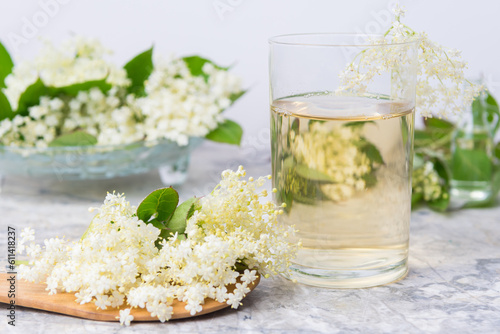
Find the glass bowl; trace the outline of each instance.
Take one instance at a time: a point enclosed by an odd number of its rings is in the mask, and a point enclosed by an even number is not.
[[[37,177],[55,177],[60,180],[90,180],[107,179],[135,174],[145,173],[157,168],[162,181],[166,185],[180,185],[186,180],[189,161],[192,150],[202,143],[203,138],[191,137],[187,146],[180,146],[173,142],[165,140],[156,142],[141,142],[112,146],[84,146],[37,148],[24,148],[5,146],[0,146],[0,176],[15,175]]]

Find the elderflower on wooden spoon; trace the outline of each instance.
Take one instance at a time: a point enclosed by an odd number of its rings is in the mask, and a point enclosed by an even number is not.
[[[76,242],[55,238],[45,240],[44,247],[34,243],[34,231],[28,228],[22,232],[18,250],[30,255],[30,266],[21,265],[19,269],[20,277],[33,282],[46,281],[49,293],[54,294],[59,291],[75,293],[76,301],[82,304],[93,303],[100,309],[115,308],[128,303],[129,307],[120,311],[120,323],[128,325],[133,318],[130,308],[145,308],[162,322],[171,319],[173,301],[178,300],[186,303],[186,309],[192,316],[201,311],[206,297],[237,308],[250,289],[249,285],[256,280],[259,274],[265,277],[286,271],[298,247],[287,242],[287,237],[295,232],[292,227],[284,227],[278,223],[277,218],[283,211],[271,202],[262,203],[261,199],[267,196],[267,190],[257,190],[264,185],[266,178],[244,180],[245,172],[241,166],[237,171],[226,170],[222,174],[222,180],[210,194],[200,199],[189,199],[178,206],[179,196],[173,188],[158,189],[143,200],[137,209],[129,204],[122,194],[109,193],[82,239]],[[225,287],[230,284],[235,284],[235,288],[231,293]]]

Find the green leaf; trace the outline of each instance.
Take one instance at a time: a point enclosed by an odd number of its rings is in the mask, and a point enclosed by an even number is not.
[[[472,103],[471,107],[474,125],[486,126],[488,130],[492,137],[496,137],[495,136],[500,126],[500,112],[498,104],[494,97],[490,93],[488,90],[484,90]]]
[[[400,123],[402,138],[403,147],[407,147],[408,143],[409,144],[411,145],[411,141],[415,140],[414,139],[411,135],[413,131],[414,126],[413,117],[412,117],[410,122],[406,117],[402,117]],[[410,143],[408,142],[410,139]]]
[[[321,124],[323,124],[327,121],[321,120],[311,119],[310,121],[309,119],[308,128],[311,129],[312,125],[316,123]]]
[[[300,124],[300,119],[296,118],[297,119],[293,120],[291,127],[291,129],[295,134],[299,134]]]
[[[147,223],[152,225],[159,229],[165,229],[165,223],[155,218],[151,218]]]
[[[247,92],[246,90],[242,90],[244,91],[239,91],[241,92],[231,94],[229,98],[231,102],[231,104],[232,104]]]
[[[375,186],[376,185],[378,181],[376,177],[373,172],[371,173],[369,173],[362,176],[362,178],[365,182],[365,184],[367,188],[371,188]]]
[[[146,223],[149,223],[151,217],[163,223],[167,222],[170,218],[174,212],[177,206],[179,199],[177,191],[170,187],[156,190],[149,194],[141,203],[137,209],[137,214],[138,218]]]
[[[373,121],[352,121],[354,122],[349,122],[344,124],[343,126],[347,127],[356,128],[361,128],[365,126],[366,124],[370,124],[371,123],[375,124],[375,122]]]
[[[415,130],[414,134],[415,144],[416,146],[417,144],[417,142],[423,142],[423,141],[427,142],[431,142],[433,139],[433,138],[430,132],[423,130]]]
[[[494,97],[487,90],[487,96],[485,100],[487,116],[487,120],[490,124],[492,135],[492,137],[495,137],[500,127],[500,109],[498,104]]]
[[[371,164],[375,163],[383,165],[384,161],[380,152],[375,145],[365,140],[360,148],[360,149],[370,160],[373,163]]]
[[[423,198],[423,193],[420,192],[418,193],[413,192],[412,194],[411,201],[412,210],[416,204],[420,202]]]
[[[432,161],[435,170],[444,183],[444,187],[447,188],[450,182],[451,176],[451,172],[449,167],[445,161],[445,160],[437,156],[434,156],[431,161]]]
[[[247,265],[241,261],[243,260],[239,260],[235,263],[234,270],[243,273],[245,269],[248,269],[248,265]]]
[[[491,95],[489,91],[485,92],[487,93],[486,103],[491,106],[498,111],[499,111],[499,106],[495,98]]]
[[[185,63],[193,76],[201,76],[206,80],[204,81],[208,80],[208,76],[207,74],[203,72],[203,67],[206,63],[210,63],[211,64],[216,68],[222,70],[226,70],[229,68],[220,67],[210,60],[194,55],[196,56],[190,56],[182,58]]]
[[[9,102],[9,101],[0,88],[0,121],[4,120],[5,119],[11,119],[13,118],[15,114],[13,113],[12,108]]]
[[[16,113],[22,116],[28,116],[28,108],[35,105],[39,105],[40,97],[49,95],[50,89],[44,84],[39,77],[36,82],[29,86],[21,95],[19,99],[17,111]]]
[[[429,207],[434,210],[437,211],[442,212],[446,211],[449,205],[449,196],[445,196],[447,197],[441,197],[433,201],[428,202]]]
[[[51,147],[76,146],[92,146],[97,144],[97,140],[96,137],[82,131],[78,131],[71,133],[62,135],[54,139],[49,145]]]
[[[423,119],[429,125],[424,129],[415,130],[414,141],[415,152],[419,153],[423,153],[423,151],[433,151],[437,154],[441,154],[449,158],[450,154],[451,142],[454,129],[455,128],[453,124],[449,122],[433,118]]]
[[[131,80],[131,84],[128,89],[128,93],[133,93],[140,96],[144,95],[144,84],[151,74],[154,68],[152,57],[153,51],[153,47],[138,55],[128,62],[124,67],[127,73],[127,77]]]
[[[54,87],[46,86],[39,77],[36,82],[29,86],[20,97],[17,112],[22,116],[26,116],[29,114],[28,110],[30,106],[38,105],[41,97],[46,96],[52,98],[62,95],[73,96],[77,96],[80,91],[87,91],[93,88],[98,88],[104,93],[110,90],[112,86],[106,82],[107,78],[79,83],[61,87]]]
[[[500,142],[498,142],[495,147],[494,150],[494,154],[496,158],[500,160]]]
[[[492,163],[486,152],[481,150],[470,150],[457,148],[453,154],[452,165],[452,171],[453,179],[463,181],[491,181],[492,171]]]
[[[5,84],[5,79],[12,71],[12,69],[14,65],[9,53],[8,52],[2,43],[0,41],[0,89],[6,87]]]
[[[426,118],[425,117],[424,122],[427,128],[432,129],[442,129],[447,130],[451,132],[454,128],[454,127],[453,123],[446,121],[442,119],[434,118]]]
[[[243,133],[243,131],[240,125],[233,121],[227,119],[222,123],[220,123],[218,127],[206,135],[205,138],[216,142],[225,143],[229,144],[240,145]]]
[[[194,212],[194,207],[198,199],[194,197],[185,201],[177,207],[172,217],[166,226],[172,234],[176,232],[179,234],[183,234],[185,230],[187,224],[187,220],[191,217]]]
[[[332,182],[332,180],[330,176],[326,174],[302,164],[298,164],[296,167],[296,173],[300,176],[307,180],[311,181],[324,182]]]
[[[98,88],[104,93],[108,92],[111,89],[112,85],[106,82],[107,78],[102,79],[84,82],[62,87],[49,87],[49,92],[51,97],[55,97],[61,94],[69,95],[74,97],[77,96],[80,91],[87,91],[93,88]]]
[[[161,249],[161,239],[169,240],[177,231],[177,240],[183,240],[187,238],[184,234],[187,224],[187,220],[192,216],[195,210],[198,199],[193,197],[185,201],[176,208],[173,214],[166,224],[160,226],[154,225],[161,229],[159,236],[155,243],[157,248]]]
[[[285,212],[289,213],[294,202],[298,202],[306,204],[313,205],[319,201],[327,198],[321,190],[321,186],[326,182],[332,182],[328,176],[318,171],[316,171],[304,165],[297,164],[292,156],[289,156],[281,161],[282,166],[280,175],[276,181],[280,185],[275,188],[281,189],[276,194],[277,203],[286,203]]]

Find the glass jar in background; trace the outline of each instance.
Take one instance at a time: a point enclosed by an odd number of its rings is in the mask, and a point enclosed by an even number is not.
[[[477,206],[491,202],[493,194],[492,180],[494,170],[494,136],[500,125],[500,120],[498,114],[498,104],[484,91],[476,98],[470,107],[462,114],[452,137],[452,164],[450,188],[450,199],[453,207],[461,207],[469,205]]]

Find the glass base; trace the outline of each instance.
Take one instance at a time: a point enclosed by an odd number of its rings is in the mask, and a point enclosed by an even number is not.
[[[353,257],[355,254],[352,250],[346,251],[338,250],[340,251],[328,251],[329,266],[326,266],[326,261],[303,262],[302,264],[292,263],[289,269],[288,278],[304,284],[318,287],[335,288],[364,288],[382,285],[394,282],[403,278],[407,275],[408,269],[407,252],[401,252],[396,256],[396,251],[377,252],[376,256],[366,257],[367,253],[360,252],[358,256],[360,261],[356,263]],[[322,260],[327,260],[324,256]]]

